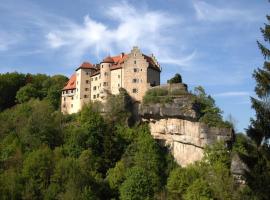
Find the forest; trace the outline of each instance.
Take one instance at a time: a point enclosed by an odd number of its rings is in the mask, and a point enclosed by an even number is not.
[[[100,103],[91,103],[87,105],[78,113],[70,115],[63,115],[60,111],[60,101],[61,91],[67,80],[66,76],[58,75],[51,76],[40,74],[4,73],[0,75],[0,199],[6,200],[11,199],[74,199],[78,200],[95,199],[148,200],[152,199],[163,200],[167,199],[172,200],[182,199],[187,200],[223,200],[227,199],[268,200],[270,188],[270,149],[269,145],[270,129],[270,108],[269,103],[270,81],[270,51],[267,47],[270,41],[270,16],[266,16],[268,23],[261,30],[265,43],[257,42],[265,60],[264,65],[254,71],[253,76],[256,82],[255,91],[258,97],[251,97],[252,107],[255,111],[255,115],[245,133],[236,133],[233,145],[229,147],[221,141],[205,148],[204,156],[202,160],[184,168],[176,164],[170,152],[153,139],[147,124],[131,121],[132,116],[129,106],[128,95],[124,90],[118,95],[108,98],[107,107],[110,111],[105,115],[100,112]],[[230,122],[224,122],[222,118],[222,111],[216,106],[213,98],[205,92],[202,87],[198,87],[194,93],[201,106],[202,122],[214,126],[220,123],[233,126]],[[239,156],[248,167],[244,175],[244,184],[239,184],[230,170],[232,159],[235,155]]]

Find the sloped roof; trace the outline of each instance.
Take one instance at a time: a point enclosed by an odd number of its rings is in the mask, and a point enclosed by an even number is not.
[[[159,71],[160,73],[161,70],[154,61],[153,58],[150,57],[144,54],[143,55],[144,57],[149,64],[149,68],[150,67],[154,69]]]
[[[83,62],[76,70],[77,71],[79,69],[92,69],[90,68],[95,69],[93,64],[89,62],[85,62],[87,61]]]
[[[104,58],[102,62],[105,63],[114,63],[114,59],[113,61],[112,57],[108,56],[109,57]]]
[[[69,80],[63,89],[64,90],[69,90],[77,88],[76,87],[76,74],[73,74],[70,78]]]

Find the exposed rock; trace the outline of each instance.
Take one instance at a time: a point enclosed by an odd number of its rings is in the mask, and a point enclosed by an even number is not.
[[[158,118],[167,118],[165,117],[176,118],[187,119],[193,121],[197,121],[198,117],[197,111],[195,106],[192,102],[192,96],[190,95],[182,95],[174,98],[172,103],[160,104],[161,103],[154,104],[150,104],[141,106],[140,110],[140,114],[145,118],[149,118],[147,119],[153,118],[157,119]]]
[[[244,185],[246,183],[245,176],[246,172],[249,172],[249,168],[248,167],[240,157],[239,154],[234,154],[232,158],[231,165],[231,166],[230,170],[234,177],[234,178],[238,184]]]
[[[209,127],[203,123],[199,122],[199,115],[198,108],[194,102],[195,98],[193,94],[190,94],[187,90],[187,85],[179,83],[180,84],[168,84],[155,87],[149,90],[162,89],[168,91],[168,96],[172,100],[168,103],[147,103],[140,105],[139,114],[143,121],[147,121],[150,127],[151,133],[155,139],[162,141],[163,144],[169,148],[178,164],[185,166],[189,164],[202,159],[205,146],[213,143],[219,140],[230,141],[233,139],[233,131],[228,128],[223,128]]]
[[[143,119],[148,122],[150,126],[151,133],[155,139],[164,141],[165,146],[167,146],[170,150],[178,164],[185,166],[189,164],[202,159],[203,155],[203,150],[206,145],[211,144],[218,140],[230,141],[232,138],[232,130],[225,128],[215,128],[209,127],[199,122],[195,122],[183,119],[173,118],[166,118],[162,119]]]

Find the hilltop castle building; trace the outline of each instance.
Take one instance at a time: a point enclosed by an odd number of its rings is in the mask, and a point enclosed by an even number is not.
[[[138,47],[134,47],[129,54],[122,53],[118,56],[108,57],[104,58],[100,64],[92,64],[88,62],[84,62],[77,68],[75,73],[71,77],[62,91],[61,107],[61,111],[68,114],[75,113],[81,109],[83,105],[91,101],[98,101],[105,102],[108,94],[118,94],[120,88],[124,88],[134,100],[140,102],[142,99],[145,93],[149,88],[160,84],[160,76],[161,68],[156,59],[153,55],[149,56],[142,54]]]

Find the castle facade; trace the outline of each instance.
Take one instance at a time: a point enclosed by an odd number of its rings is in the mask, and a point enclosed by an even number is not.
[[[135,101],[141,102],[146,91],[151,87],[160,85],[160,78],[161,68],[154,55],[148,56],[142,53],[138,47],[134,47],[129,54],[122,53],[118,56],[106,57],[98,64],[92,64],[88,62],[82,63],[71,77],[62,91],[61,104],[61,111],[67,114],[76,113],[81,109],[83,105],[91,101],[98,101],[105,102],[107,95],[114,94],[118,94],[120,88],[124,88]]]

